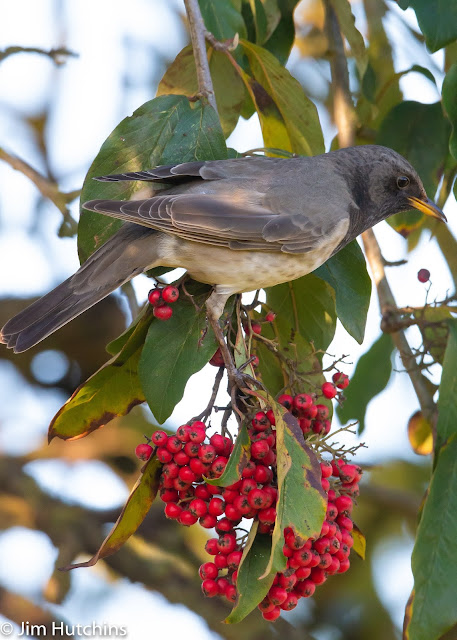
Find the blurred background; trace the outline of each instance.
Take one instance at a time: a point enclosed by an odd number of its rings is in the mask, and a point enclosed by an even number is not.
[[[155,504],[136,536],[120,552],[91,568],[62,573],[55,568],[93,555],[110,528],[140,471],[134,453],[135,446],[154,428],[154,419],[144,407],[136,407],[129,415],[77,442],[46,441],[48,422],[76,387],[108,359],[104,345],[123,331],[130,321],[128,304],[120,293],[111,296],[33,349],[19,356],[0,348],[0,623],[13,622],[13,637],[18,637],[22,623],[112,624],[126,629],[129,640],[162,633],[171,638],[268,638],[287,633],[287,637],[322,640],[384,640],[400,637],[404,607],[412,586],[410,560],[417,510],[430,473],[429,462],[412,452],[407,436],[407,420],[417,409],[417,401],[400,362],[395,361],[389,385],[368,407],[363,443],[357,461],[366,469],[356,519],[368,542],[366,562],[354,558],[350,572],[327,581],[310,601],[304,600],[272,628],[255,612],[234,629],[220,623],[229,609],[221,602],[202,598],[196,569],[207,557],[203,549],[207,531],[194,527],[187,529],[165,519],[161,503]],[[0,4],[0,311],[0,324],[77,270],[76,232],[81,183],[102,143],[117,123],[154,95],[166,67],[188,41],[182,0],[79,0],[18,0]],[[392,274],[391,283],[399,305],[423,305],[428,290],[429,299],[443,298],[453,285],[434,239],[426,232],[415,250],[407,255],[405,240],[384,222],[375,229],[386,260],[408,260]],[[288,67],[318,106],[328,150],[336,131],[328,112],[330,68],[323,54],[327,45],[323,31],[323,8],[318,0],[302,0],[295,11],[297,38]],[[443,53],[430,56],[418,35],[413,11],[401,12],[395,2],[376,0],[380,29],[392,43],[395,72],[417,64],[431,68],[439,86],[443,78]],[[351,374],[358,359],[379,335],[379,308],[373,296],[365,341],[360,347],[340,326],[328,353],[338,356],[347,354],[345,372]],[[204,408],[215,370],[208,367],[191,379],[184,398],[166,425],[171,430]],[[404,99],[434,103],[441,97],[436,85],[420,73],[410,73],[399,80]],[[256,116],[240,122],[228,142],[240,152],[263,145]],[[353,0],[352,7],[359,28],[364,34],[366,9],[374,2]],[[150,282],[141,275],[134,284],[139,303],[145,301]],[[415,276],[422,266],[431,270],[431,286],[420,284]],[[454,200],[445,210],[454,234],[457,230]],[[419,346],[420,338],[411,330],[408,337]]]

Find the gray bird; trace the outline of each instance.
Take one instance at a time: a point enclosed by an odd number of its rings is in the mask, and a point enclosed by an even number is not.
[[[89,308],[136,275],[156,266],[184,267],[194,279],[215,286],[207,302],[208,317],[213,325],[222,314],[227,299],[233,294],[268,287],[298,278],[311,272],[364,231],[394,214],[414,208],[439,219],[446,220],[444,214],[427,196],[420,178],[414,169],[401,155],[385,147],[368,145],[343,149],[318,156],[289,158],[250,157],[215,161],[190,162],[143,171],[99,177],[100,181],[137,180],[170,184],[147,199],[130,201],[94,200],[84,203],[83,208],[126,221],[124,225],[67,280],[7,322],[1,332],[0,339],[16,352],[25,351]]]

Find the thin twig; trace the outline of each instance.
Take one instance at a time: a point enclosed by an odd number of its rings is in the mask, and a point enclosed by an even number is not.
[[[62,214],[69,227],[76,233],[77,223],[71,216],[68,209],[68,204],[80,195],[80,190],[64,193],[60,191],[58,185],[53,181],[42,175],[22,159],[5,151],[4,149],[0,148],[0,159],[7,163],[14,169],[22,173],[33,182],[42,195],[52,201]]]
[[[209,67],[208,59],[206,49],[205,34],[206,30],[198,2],[198,0],[184,0],[189,26],[196,67],[198,83],[199,93],[207,99],[209,103],[214,109],[218,113],[215,95]]]
[[[0,62],[12,55],[22,53],[33,53],[43,55],[49,57],[56,65],[60,65],[67,61],[63,58],[70,57],[78,57],[78,54],[65,48],[59,48],[47,50],[40,48],[34,47],[10,46],[0,51]]]
[[[197,416],[193,418],[193,421],[198,421],[202,420],[204,421],[210,416],[213,409],[217,394],[219,390],[220,384],[223,377],[225,371],[225,367],[220,367],[216,375],[210,399],[205,409]]]

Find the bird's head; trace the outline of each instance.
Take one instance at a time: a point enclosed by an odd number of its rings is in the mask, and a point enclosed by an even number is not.
[[[427,195],[421,180],[413,166],[402,156],[391,149],[381,146],[367,145],[340,150],[348,154],[348,159],[354,170],[355,180],[352,187],[358,203],[374,224],[394,214],[413,209],[443,221],[447,221],[445,215],[440,209]],[[363,194],[357,187],[358,182],[364,185]]]

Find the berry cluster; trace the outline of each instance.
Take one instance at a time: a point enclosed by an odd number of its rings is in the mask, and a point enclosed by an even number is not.
[[[148,301],[153,307],[153,313],[156,318],[162,320],[166,320],[170,319],[173,313],[173,309],[170,305],[177,301],[179,297],[179,291],[174,285],[168,285],[163,288],[156,287],[148,292]]]
[[[277,574],[267,595],[258,606],[264,618],[273,621],[278,618],[282,610],[288,611],[294,609],[300,598],[313,596],[317,586],[323,584],[330,575],[347,572],[350,565],[349,554],[353,545],[351,512],[353,507],[353,500],[358,494],[358,485],[361,475],[361,469],[340,459],[331,463],[326,461],[321,462],[322,486],[326,490],[328,499],[326,517],[318,538],[305,540],[295,535],[292,529],[285,528],[283,553],[288,558],[286,571]]]
[[[300,393],[294,396],[287,394],[283,394],[278,398],[278,402],[291,412],[298,420],[300,428],[305,436],[310,433],[325,435],[329,433],[331,426],[331,422],[328,418],[329,414],[329,410],[327,406],[323,404],[316,403],[316,394]],[[328,399],[333,399],[344,389],[349,385],[349,379],[347,375],[343,373],[337,372],[332,377],[333,382],[324,382],[321,387],[321,392],[324,397]],[[268,412],[268,416],[271,421],[273,412]]]
[[[257,519],[259,533],[272,535],[276,517],[277,488],[275,419],[272,411],[255,413],[248,431],[250,439],[250,459],[243,470],[239,480],[226,488],[211,484],[204,479],[218,479],[224,471],[233,447],[231,440],[218,434],[207,437],[205,423],[198,421],[180,426],[174,436],[160,430],[152,435],[151,444],[139,444],[135,452],[143,460],[148,460],[156,447],[156,456],[163,464],[159,488],[160,497],[165,504],[165,515],[188,527],[197,523],[206,528],[216,530],[218,537],[209,539],[205,547],[212,560],[201,565],[199,570],[203,593],[208,597],[221,596],[234,603],[237,597],[236,581],[246,537],[237,535],[242,519]],[[339,459],[321,462],[321,484],[327,495],[327,514],[318,538],[305,540],[295,535],[292,529],[285,529],[283,551],[287,561],[287,569],[276,575],[270,591],[258,607],[266,620],[274,621],[283,610],[292,610],[300,598],[312,596],[316,587],[333,574],[346,572],[349,567],[349,554],[353,543],[351,514],[354,500],[359,492],[360,468]],[[321,428],[318,423],[329,422],[322,414],[325,405],[316,405],[310,395],[299,394],[294,397],[282,396],[279,400],[297,416],[303,429],[303,420],[311,421],[307,432],[326,433],[327,425]],[[341,389],[348,385],[348,378],[343,374],[334,374],[332,387]]]

